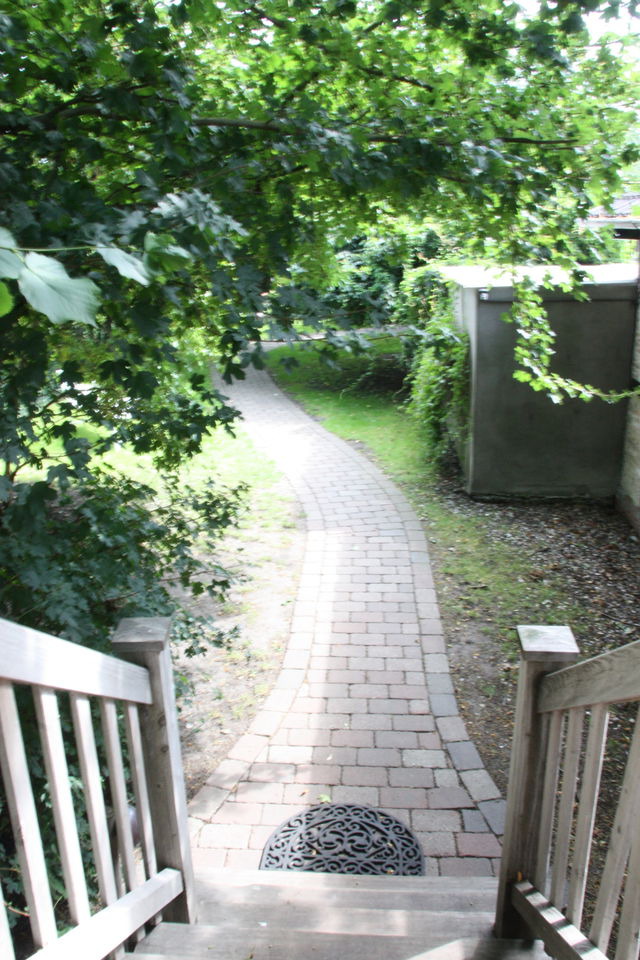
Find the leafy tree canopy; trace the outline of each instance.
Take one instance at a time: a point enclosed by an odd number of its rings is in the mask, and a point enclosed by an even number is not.
[[[152,455],[169,470],[197,449],[211,426],[232,421],[233,413],[209,384],[202,358],[215,355],[226,377],[240,376],[248,362],[261,362],[258,341],[267,315],[287,329],[299,315],[317,316],[320,308],[308,291],[322,283],[334,249],[369,223],[398,212],[452,223],[482,251],[489,242],[506,260],[545,256],[570,262],[565,230],[593,205],[616,192],[620,168],[639,157],[632,141],[635,82],[622,44],[605,33],[595,41],[586,28],[587,15],[635,14],[636,0],[541,0],[540,4],[478,0],[263,0],[178,0],[10,0],[0,15],[0,195],[0,427],[4,516],[26,504],[36,517],[50,499],[44,488],[21,482],[25,468],[46,467],[49,488],[88,481],[92,455],[122,441]]]
[[[158,373],[172,363],[170,336],[197,324],[223,353],[228,374],[236,373],[269,289],[277,313],[285,318],[301,308],[294,291],[301,274],[313,275],[327,256],[328,243],[386,208],[404,207],[465,226],[480,248],[487,237],[506,241],[519,262],[542,245],[556,260],[563,255],[563,224],[616,190],[619,167],[638,155],[627,139],[632,126],[633,89],[619,47],[607,34],[594,43],[586,29],[585,14],[598,9],[609,17],[623,8],[617,0],[563,0],[523,6],[498,0],[431,0],[427,3],[336,0],[318,5],[304,0],[268,0],[265,4],[192,0],[172,4],[57,0],[17,1],[0,22],[5,107],[0,117],[5,146],[0,171],[5,222],[0,238],[5,328],[14,328],[18,316],[47,340],[66,341],[66,384],[98,379],[140,401],[127,430],[136,435],[137,418],[164,386]],[[89,376],[78,350],[77,327],[52,328],[64,321],[97,326],[81,333],[82,352],[120,331],[120,342]],[[153,414],[167,424],[165,447],[177,437],[167,409]],[[27,342],[21,354],[34,358]]]

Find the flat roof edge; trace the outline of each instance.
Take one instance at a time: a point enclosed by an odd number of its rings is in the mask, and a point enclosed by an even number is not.
[[[476,265],[456,265],[437,268],[443,277],[466,289],[485,289],[496,293],[500,290],[505,292],[513,290],[514,275],[503,268],[493,268]],[[596,287],[614,285],[622,286],[629,285],[635,287],[638,282],[638,266],[634,263],[618,263],[580,266],[588,275],[582,286],[589,287]],[[527,277],[542,285],[547,275],[554,285],[568,282],[569,272],[563,268],[538,265],[514,267],[515,279]]]

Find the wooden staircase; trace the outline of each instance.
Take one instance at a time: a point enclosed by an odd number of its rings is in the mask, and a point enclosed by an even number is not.
[[[139,944],[129,960],[315,960],[500,960],[531,960],[537,953],[519,941],[494,939],[491,932],[495,916],[497,881],[492,878],[350,876],[322,873],[219,869],[210,871],[197,877],[198,924],[161,923]]]
[[[640,641],[575,665],[578,648],[567,626],[520,626],[522,653],[500,878],[361,876],[285,871],[239,871],[202,868],[197,878],[193,871],[169,647],[169,621],[156,618],[123,621],[113,639],[117,659],[0,619],[0,768],[31,928],[32,960],[358,960],[539,960],[542,947],[557,960],[608,960],[607,949],[615,943],[612,960],[640,960],[640,831],[637,824],[640,789],[640,719],[636,720],[619,796],[608,799],[614,819],[599,882],[587,889],[610,705],[640,701]],[[38,747],[50,794],[70,924],[61,932],[58,922],[38,814],[39,794],[34,792],[28,751]],[[99,895],[97,906],[87,884],[66,749],[72,728]],[[25,742],[15,687],[31,686],[39,735]],[[24,960],[23,944],[16,947],[0,885],[0,960]],[[131,824],[129,797],[134,799],[141,844],[138,857]],[[585,897],[597,891],[589,930],[583,930]],[[116,834],[116,856],[111,846],[105,794],[109,797]],[[63,724],[59,697],[69,714]]]

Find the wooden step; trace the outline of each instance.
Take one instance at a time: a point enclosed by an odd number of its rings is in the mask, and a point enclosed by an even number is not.
[[[493,917],[483,912],[466,912],[346,907],[329,905],[320,899],[303,907],[293,901],[286,901],[279,904],[262,905],[250,904],[221,911],[215,921],[197,924],[212,936],[224,937],[233,931],[244,930],[251,934],[266,931],[289,931],[293,929],[302,933],[343,934],[352,936],[411,937],[419,939],[423,945],[436,946],[455,937],[472,938],[491,936]],[[174,931],[166,923],[164,931],[179,938],[181,934],[180,924]]]
[[[233,909],[254,906],[277,908],[281,906],[303,912],[321,904],[325,907],[336,907],[344,909],[365,908],[370,910],[441,911],[486,913],[490,923],[495,908],[497,881],[493,878],[456,878],[353,876],[305,872],[277,871],[236,871],[222,869],[200,874],[197,879],[198,918],[201,923],[214,923],[221,914]]]
[[[419,890],[429,887],[440,887],[444,890],[452,890],[462,887],[492,891],[494,896],[497,890],[497,879],[493,877],[454,877],[375,875],[363,875],[281,870],[235,869],[221,867],[204,869],[196,871],[196,882],[204,884],[220,884],[226,887],[244,887],[252,883],[256,883],[265,888],[275,886],[280,887],[293,886],[297,888],[303,886],[309,888],[319,887],[345,890],[356,887],[360,889]]]
[[[424,945],[409,938],[351,937],[332,935],[318,936],[292,931],[278,938],[267,935],[249,940],[242,934],[216,941],[200,938],[193,953],[191,937],[183,935],[180,944],[172,949],[158,946],[158,952],[153,952],[145,941],[137,949],[135,954],[127,954],[124,960],[217,960],[548,960],[539,944],[529,944],[518,941],[499,940],[491,938],[453,940],[432,949],[425,949]]]
[[[355,876],[302,872],[211,869],[198,874],[199,923],[191,926],[169,923],[160,924],[137,948],[132,960],[281,960],[471,960],[539,960],[539,951],[524,951],[520,942],[498,941],[491,936],[497,884],[493,878],[462,878]]]
[[[461,891],[485,898],[489,910],[494,909],[497,892],[497,879],[492,877],[449,877],[362,875],[350,875],[329,873],[279,870],[268,871],[243,869],[214,868],[196,873],[196,884],[201,895],[208,900],[210,890],[220,889],[235,891],[257,887],[265,891],[289,889],[315,891],[332,891],[341,896],[356,891],[407,895],[412,893],[423,894],[427,890],[432,897],[440,891],[445,898]]]

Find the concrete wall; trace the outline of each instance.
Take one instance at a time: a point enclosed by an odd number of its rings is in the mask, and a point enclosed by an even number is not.
[[[634,397],[629,401],[621,482],[618,500],[620,508],[628,517],[635,528],[640,532],[640,397]],[[633,367],[632,372],[635,381],[640,383],[640,323],[637,324]]]
[[[466,489],[471,495],[491,497],[510,496],[577,497],[613,498],[620,487],[627,404],[572,400],[557,406],[546,396],[513,379],[515,330],[501,319],[512,303],[512,287],[494,286],[481,292],[478,275],[458,283],[459,313],[470,337],[472,374],[470,432],[465,458]],[[549,291],[545,301],[551,324],[557,336],[554,369],[562,375],[608,390],[627,389],[631,382],[631,365],[635,327],[635,281],[591,284],[587,286],[591,302],[578,302],[559,292]],[[639,423],[637,468],[640,476],[640,427]]]

